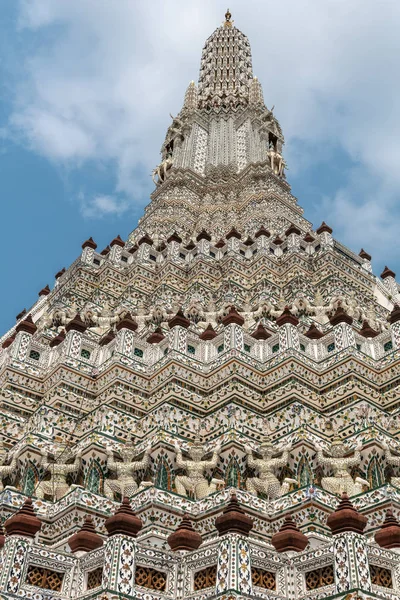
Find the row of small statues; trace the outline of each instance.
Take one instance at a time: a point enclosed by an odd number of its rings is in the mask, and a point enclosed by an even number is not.
[[[276,469],[287,466],[291,444],[278,451],[267,434],[259,448],[260,458],[255,458],[253,449],[249,446],[245,446],[248,466],[259,473],[259,477],[249,477],[246,482],[246,490],[255,495],[262,494],[272,500],[288,493],[292,484],[298,484],[296,479],[286,477],[281,485],[276,475]],[[175,443],[176,461],[178,468],[186,471],[186,475],[175,476],[175,487],[178,494],[185,496],[189,494],[196,499],[201,499],[224,487],[224,481],[219,479],[208,480],[204,474],[206,470],[214,469],[217,465],[221,448],[219,444],[215,447],[210,460],[203,460],[205,453],[204,447],[197,435],[188,450],[189,460],[184,459],[178,442]],[[334,494],[340,495],[344,492],[351,496],[361,493],[370,483],[359,477],[353,478],[349,469],[360,464],[362,445],[358,446],[350,457],[346,457],[348,451],[342,440],[336,436],[330,446],[329,455],[326,455],[321,447],[317,446],[317,459],[319,463],[333,470],[333,476],[323,477],[320,483],[324,489]],[[139,487],[133,474],[149,467],[151,446],[146,448],[143,458],[137,461],[133,460],[135,449],[133,443],[126,443],[121,450],[122,462],[114,461],[113,450],[107,449],[107,468],[116,474],[116,479],[105,479],[104,490],[106,497],[114,499],[114,493],[130,497],[138,490],[153,485],[151,481],[142,481]],[[50,479],[39,481],[34,494],[41,499],[48,495],[56,501],[62,497],[71,489],[67,482],[67,476],[79,470],[81,465],[81,450],[76,455],[72,464],[67,463],[70,453],[65,445],[59,444],[53,453],[55,462],[51,462],[49,452],[43,453],[41,465],[44,472],[50,473]],[[0,453],[0,491],[4,490],[2,480],[14,472],[17,465],[17,455],[13,454],[9,465],[5,464],[6,453],[3,449]],[[394,456],[388,446],[384,444],[385,456],[388,463],[400,467],[400,456]],[[391,484],[400,488],[400,477],[392,477]]]

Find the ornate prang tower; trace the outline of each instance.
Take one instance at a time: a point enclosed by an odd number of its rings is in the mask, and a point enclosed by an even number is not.
[[[92,238],[84,242],[81,255],[69,268],[58,271],[54,286],[41,289],[38,300],[0,340],[0,367],[2,432],[0,454],[0,516],[6,536],[0,531],[0,598],[129,600],[192,599],[315,599],[400,598],[400,439],[400,296],[394,273],[387,266],[379,278],[372,272],[370,255],[362,249],[358,256],[334,239],[326,222],[316,229],[304,218],[286,180],[282,130],[272,110],[265,108],[261,84],[253,74],[248,38],[234,26],[228,10],[224,22],[204,45],[198,86],[190,82],[180,114],[173,118],[161,150],[161,163],[153,172],[156,187],[144,215],[126,243],[117,235],[101,253]]]

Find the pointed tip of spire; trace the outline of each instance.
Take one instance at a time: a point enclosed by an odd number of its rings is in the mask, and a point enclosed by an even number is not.
[[[228,8],[225,14],[225,21],[224,26],[227,27],[232,27],[232,15],[229,9],[230,8]]]

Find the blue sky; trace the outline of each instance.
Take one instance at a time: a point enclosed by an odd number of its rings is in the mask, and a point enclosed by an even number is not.
[[[17,313],[33,304],[41,287],[54,284],[54,274],[77,258],[82,242],[91,234],[101,249],[119,233],[124,240],[136,224],[152,190],[150,172],[159,159],[159,151],[172,114],[179,112],[188,82],[197,79],[202,46],[205,40],[221,22],[227,6],[219,0],[186,1],[138,0],[0,0],[0,165],[2,204],[1,228],[3,251],[0,272],[3,289],[0,322],[1,332],[13,325]],[[351,0],[284,0],[270,4],[262,0],[234,1],[229,5],[236,25],[248,36],[252,47],[254,72],[263,84],[265,101],[279,119],[286,138],[285,156],[289,165],[288,179],[307,217],[317,227],[323,219],[333,226],[335,237],[358,252],[362,246],[373,255],[374,271],[379,274],[385,264],[399,272],[400,125],[398,115],[400,103],[399,58],[400,3],[396,0]]]

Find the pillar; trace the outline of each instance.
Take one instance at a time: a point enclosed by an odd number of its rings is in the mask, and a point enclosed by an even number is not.
[[[316,231],[316,232],[320,237],[321,248],[323,249],[331,247],[333,247],[334,243],[332,235],[332,228],[331,228],[324,222],[323,221],[321,225]]]
[[[299,334],[298,333],[297,326],[299,322],[296,316],[292,314],[287,306],[286,306],[283,312],[276,320],[277,325],[279,326],[279,341],[280,351],[283,351],[292,348],[296,350],[300,350]]]
[[[135,590],[135,571],[136,543],[135,538],[142,527],[142,522],[131,509],[128,498],[124,498],[123,502],[114,515],[106,520],[105,525],[108,532],[108,539],[105,546],[102,588],[104,592],[123,594],[126,599],[132,599],[136,597]]]
[[[110,261],[117,264],[121,262],[122,250],[124,248],[125,244],[119,235],[111,241],[110,246],[111,250],[110,251],[109,257]]]
[[[356,347],[356,343],[352,323],[353,319],[339,306],[334,314],[330,319],[330,322],[333,327],[335,345],[335,349],[339,351],[349,347]]]
[[[169,341],[169,345],[171,349],[186,354],[187,348],[187,330],[190,326],[190,322],[183,314],[182,310],[179,310],[176,315],[169,320],[168,325],[170,329]]]
[[[236,310],[234,306],[232,306],[228,314],[222,320],[224,327],[224,351],[233,350],[243,351],[244,349],[243,331],[242,327],[244,323],[244,319]]]
[[[85,241],[82,245],[82,249],[81,262],[90,265],[94,264],[93,263],[94,254],[97,247],[97,245],[92,238],[91,236],[89,239]]]
[[[182,240],[179,235],[175,232],[167,239],[167,255],[169,259],[174,260],[174,261],[179,259],[180,257],[180,246],[182,242]]]
[[[216,594],[231,593],[246,594],[250,596],[253,592],[251,569],[251,565],[250,550],[247,538],[253,526],[253,521],[244,512],[238,502],[235,494],[233,494],[229,503],[220,516],[216,520],[215,525],[221,538],[218,549]]]
[[[81,351],[83,334],[87,328],[80,316],[78,312],[77,315],[65,326],[66,335],[64,347],[65,348],[66,356],[72,359],[76,360],[80,360],[80,355]]]
[[[17,325],[15,329],[16,334],[11,349],[11,353],[14,359],[23,362],[26,360],[29,347],[31,339],[35,332],[36,332],[37,328],[32,319],[31,315],[29,315]]]

